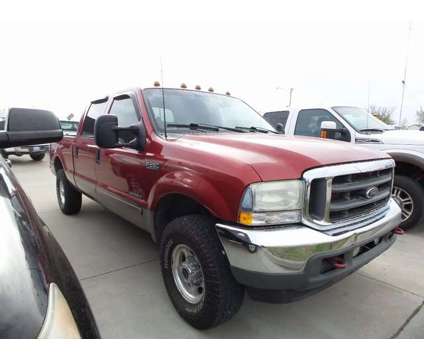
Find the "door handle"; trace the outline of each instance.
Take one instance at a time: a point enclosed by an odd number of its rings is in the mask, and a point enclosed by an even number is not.
[[[77,159],[79,153],[79,149],[78,146],[75,145],[73,149],[74,149],[74,155]]]
[[[96,151],[96,163],[99,164],[100,164],[100,148],[97,148]]]

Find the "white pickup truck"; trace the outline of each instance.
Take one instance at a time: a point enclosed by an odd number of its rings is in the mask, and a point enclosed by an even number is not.
[[[277,130],[287,135],[294,135],[316,137],[328,137],[338,140],[345,141],[381,150],[391,155],[396,163],[396,173],[392,195],[402,209],[402,228],[407,229],[413,227],[422,220],[424,211],[424,131],[412,130],[398,130],[391,126],[385,124],[362,108],[350,106],[320,106],[316,107],[289,108],[279,111],[266,112],[263,117]]]

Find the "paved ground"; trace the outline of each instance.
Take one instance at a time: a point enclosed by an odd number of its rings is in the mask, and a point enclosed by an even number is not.
[[[240,312],[229,322],[210,331],[200,332],[185,324],[174,311],[161,280],[157,248],[143,232],[85,198],[80,215],[69,217],[61,214],[56,202],[55,179],[48,169],[48,160],[38,163],[25,158],[12,158],[14,170],[43,220],[47,223],[67,254],[82,283],[90,302],[103,337],[136,338],[154,337],[165,338],[192,338],[196,337],[215,338],[386,338],[394,337],[424,338],[424,226],[398,239],[397,243],[385,254],[345,280],[319,294],[299,302],[283,305],[270,305],[246,300]]]

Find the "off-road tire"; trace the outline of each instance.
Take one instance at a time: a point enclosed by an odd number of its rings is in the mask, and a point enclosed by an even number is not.
[[[45,155],[44,153],[39,153],[41,154],[30,154],[30,157],[33,159],[31,160],[38,161],[42,161],[44,159]]]
[[[166,226],[162,234],[160,245],[160,260],[163,279],[169,296],[178,313],[184,320],[197,329],[208,329],[226,321],[233,317],[240,308],[244,297],[244,288],[236,282],[231,272],[229,264],[218,238],[213,222],[207,216],[199,215],[188,215],[173,220]],[[192,304],[185,300],[177,288],[174,279],[171,266],[173,249],[179,244],[183,244],[191,248],[197,257],[203,270],[205,285],[204,298],[197,304]]]
[[[56,174],[56,190],[58,203],[61,210],[64,214],[68,215],[72,215],[77,213],[80,211],[82,203],[82,193],[75,188],[67,179],[63,169],[59,169]],[[63,196],[63,200],[60,192],[60,188],[62,182],[64,191]]]
[[[405,229],[409,229],[413,227],[419,223],[423,217],[424,211],[424,191],[422,187],[418,182],[414,180],[409,177],[401,175],[395,175],[394,186],[402,189],[408,193],[412,197],[414,207],[411,216],[400,224],[401,228]]]

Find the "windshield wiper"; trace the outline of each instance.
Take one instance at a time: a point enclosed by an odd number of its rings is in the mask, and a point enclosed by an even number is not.
[[[359,130],[359,132],[363,133],[364,132],[375,132],[382,133],[386,130],[375,128],[367,128]]]
[[[229,131],[238,132],[245,132],[241,129],[228,127],[212,125],[195,123],[185,124],[175,124],[169,123],[168,122],[167,127],[181,128],[185,128],[193,130],[206,130],[219,131],[220,129]]]
[[[249,130],[247,131],[255,132],[266,133],[270,132],[276,134],[280,134],[276,131],[260,127],[250,126],[252,127],[247,127],[237,126],[236,129]]]

